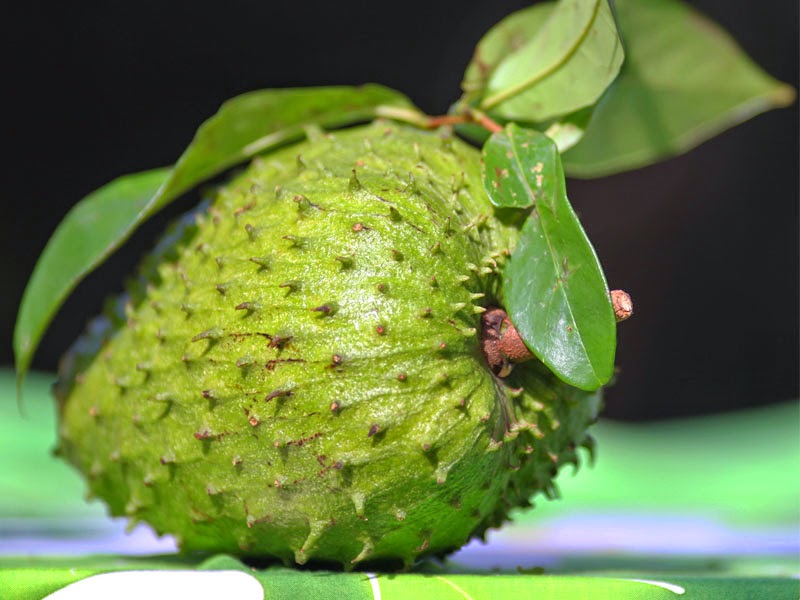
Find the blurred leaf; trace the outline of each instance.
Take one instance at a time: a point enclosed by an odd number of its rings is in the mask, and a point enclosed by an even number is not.
[[[462,102],[478,104],[489,79],[501,62],[511,54],[518,51],[535,37],[550,16],[555,6],[555,2],[540,2],[511,14],[490,29],[479,42],[468,66],[461,84],[465,94]],[[592,111],[592,106],[542,122],[534,122],[517,119],[519,125],[544,131],[554,140],[562,153],[576,144],[581,138],[588,124]],[[464,124],[455,127],[459,134],[475,144],[483,145],[490,134],[480,126],[472,124]],[[493,118],[503,125],[509,121],[497,114],[492,114]],[[459,105],[455,104],[454,109],[458,109]]]
[[[606,0],[562,0],[553,7],[548,17],[542,22],[543,9],[529,13],[532,22],[524,27],[518,25],[516,31],[528,33],[536,29],[532,38],[500,61],[488,76],[485,91],[480,102],[480,108],[504,119],[531,122],[545,121],[593,105],[617,75],[624,57],[613,14]],[[496,43],[490,46],[492,51],[500,51],[504,45]]]
[[[230,167],[259,153],[302,137],[306,126],[312,125],[334,128],[375,118],[377,107],[387,105],[415,110],[409,101],[399,93],[379,85],[367,85],[360,87],[328,87],[254,91],[225,102],[217,113],[201,125],[192,141],[172,169],[161,169],[119,178],[87,196],[68,213],[51,238],[37,264],[23,296],[14,333],[14,347],[19,386],[23,380],[42,335],[60,306],[77,284],[101,263],[134,232],[141,223],[186,191]]]
[[[543,134],[510,124],[504,132],[494,133],[485,146],[484,157],[487,166],[483,186],[496,206],[533,206],[503,275],[504,305],[523,340],[533,353],[564,381],[582,389],[593,390],[605,384],[612,375],[616,341],[616,325],[607,287],[598,259],[567,198],[563,171],[556,145]],[[520,194],[528,195],[528,200],[519,199]]]
[[[29,417],[22,417],[12,402],[15,393],[13,372],[0,367],[0,471],[3,475],[0,479],[0,528],[11,519],[29,518],[60,524],[61,529],[68,529],[73,522],[77,528],[91,518],[103,519],[107,515],[99,504],[90,505],[84,500],[85,484],[78,473],[64,462],[55,458],[52,449],[56,441],[57,421],[57,406],[49,392],[56,378],[53,374],[32,373],[25,382],[26,407]]]
[[[590,106],[579,110],[571,114],[565,115],[549,125],[545,130],[545,134],[553,140],[562,154],[575,145],[581,140],[589,124],[594,108]]]
[[[485,89],[489,79],[502,60],[511,54],[519,50],[535,37],[550,15],[555,5],[555,2],[541,2],[513,13],[504,18],[487,32],[482,38],[477,45],[472,58],[465,72],[461,86],[466,95],[479,94]]]
[[[794,101],[795,94],[792,88],[772,78],[749,59],[725,31],[690,7],[676,0],[616,0],[615,4],[627,57],[620,75],[598,104],[583,140],[563,156],[565,168],[569,176],[598,177],[643,166],[686,151],[724,130],[772,108],[787,106]]]
[[[800,445],[798,441],[798,424],[800,420],[800,403],[796,400],[781,404],[763,405],[745,410],[696,417],[632,423],[621,423],[604,420],[592,434],[597,437],[599,458],[593,468],[582,471],[579,477],[559,477],[559,486],[568,503],[551,503],[547,508],[547,515],[537,514],[539,510],[519,515],[518,522],[530,524],[550,514],[562,519],[568,512],[629,514],[642,511],[665,518],[679,514],[701,516],[749,530],[751,536],[757,526],[765,526],[772,536],[782,530],[790,533],[800,531],[800,478],[790,474],[800,472]],[[737,448],[736,460],[732,461],[729,454],[719,449]],[[684,547],[687,551],[692,542],[687,539]]]
[[[488,130],[476,124],[470,123],[464,123],[455,125],[455,132],[466,140],[477,146],[482,146],[487,141],[491,134]]]
[[[534,123],[523,121],[513,121],[518,125],[530,129],[535,129],[543,132],[555,142],[560,152],[563,153],[578,143],[582,137],[590,121],[594,107],[591,106],[546,122]],[[456,132],[466,140],[478,146],[483,146],[491,134],[486,128],[474,123],[460,123],[455,126]],[[506,125],[509,121],[495,116],[494,120],[499,124]]]

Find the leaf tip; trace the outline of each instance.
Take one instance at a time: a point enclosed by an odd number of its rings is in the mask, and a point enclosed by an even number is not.
[[[794,104],[797,97],[796,89],[791,85],[780,81],[773,95],[774,104],[776,108],[785,108]]]

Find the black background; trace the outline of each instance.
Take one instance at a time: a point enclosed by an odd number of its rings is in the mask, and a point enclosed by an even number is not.
[[[480,35],[503,16],[529,3],[523,1],[463,2],[260,2],[233,0],[224,3],[139,0],[135,2],[30,2],[6,10],[2,20],[3,102],[2,218],[0,224],[0,365],[12,365],[12,327],[25,283],[47,239],[71,205],[115,176],[172,163],[189,141],[197,125],[228,97],[257,88],[377,82],[402,90],[427,113],[442,113],[458,95],[460,76]],[[798,397],[798,111],[796,106],[759,117],[707,143],[690,154],[656,166],[596,181],[569,181],[570,196],[602,260],[611,286],[630,290],[636,303],[636,318],[619,326],[619,382],[607,394],[607,416],[637,420],[725,411]],[[798,87],[797,1],[702,0],[692,3],[730,30],[749,54],[773,75]],[[37,353],[34,368],[53,370],[60,354],[100,307],[104,296],[116,290],[167,221],[198,200],[190,195],[147,224],[124,248],[79,287],[61,311]]]

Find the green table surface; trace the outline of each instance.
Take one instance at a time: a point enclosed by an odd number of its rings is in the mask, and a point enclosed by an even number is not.
[[[34,373],[26,384],[22,415],[17,406],[12,371],[0,369],[0,598],[26,599],[115,598],[304,598],[410,598],[499,598],[512,593],[519,598],[610,598],[799,599],[800,590],[800,404],[793,402],[745,412],[640,425],[600,421],[593,432],[598,441],[597,464],[573,477],[568,468],[559,478],[562,500],[536,502],[536,509],[515,513],[513,523],[489,534],[488,543],[475,542],[443,562],[425,561],[406,573],[343,573],[269,565],[252,568],[229,556],[178,555],[171,538],[158,539],[143,525],[126,535],[124,523],[107,517],[102,503],[84,503],[85,484],[72,469],[49,454],[55,439],[55,408],[48,392],[54,376]]]

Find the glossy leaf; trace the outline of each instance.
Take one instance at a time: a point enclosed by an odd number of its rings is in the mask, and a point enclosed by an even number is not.
[[[360,87],[334,87],[255,91],[236,97],[223,104],[219,111],[202,125],[174,167],[121,177],[87,196],[69,212],[49,241],[26,288],[18,315],[14,335],[14,347],[18,379],[21,384],[41,337],[58,309],[75,286],[129,237],[141,223],[186,191],[230,167],[259,153],[302,137],[307,126],[333,128],[372,119],[383,106],[397,107],[416,112],[408,100],[397,92],[378,85],[367,85]]]
[[[616,0],[615,4],[627,57],[620,75],[598,104],[584,138],[563,157],[566,171],[572,177],[598,177],[643,166],[686,151],[724,130],[771,108],[786,106],[794,102],[795,90],[771,77],[747,57],[737,44],[725,31],[689,6],[676,0]]]
[[[531,214],[523,225],[520,238],[505,270],[503,281],[505,307],[524,341],[531,351],[563,380],[582,389],[593,390],[608,382],[612,374],[616,342],[616,324],[605,279],[597,257],[567,198],[563,170],[555,144],[541,133],[520,128],[512,124],[502,132],[493,134],[484,151],[484,156],[507,156],[506,148],[513,149],[506,165],[495,161],[495,166],[508,171],[501,185],[495,185],[492,168],[484,180],[484,188],[497,206],[519,206],[520,202],[510,193],[526,188],[534,200]],[[542,147],[549,143],[553,161],[542,161]],[[536,192],[549,189],[549,194]]]
[[[557,192],[558,149],[551,139],[540,133],[511,125],[503,132],[494,134],[483,147],[482,176],[484,186],[491,202],[497,207],[528,208],[538,203],[550,203]]]
[[[548,17],[539,27],[533,38],[500,61],[488,77],[485,91],[480,102],[481,109],[508,120],[540,122],[555,118],[594,104],[618,74],[624,55],[613,15],[607,0],[562,0],[553,7]],[[543,10],[530,13],[538,24]]]

